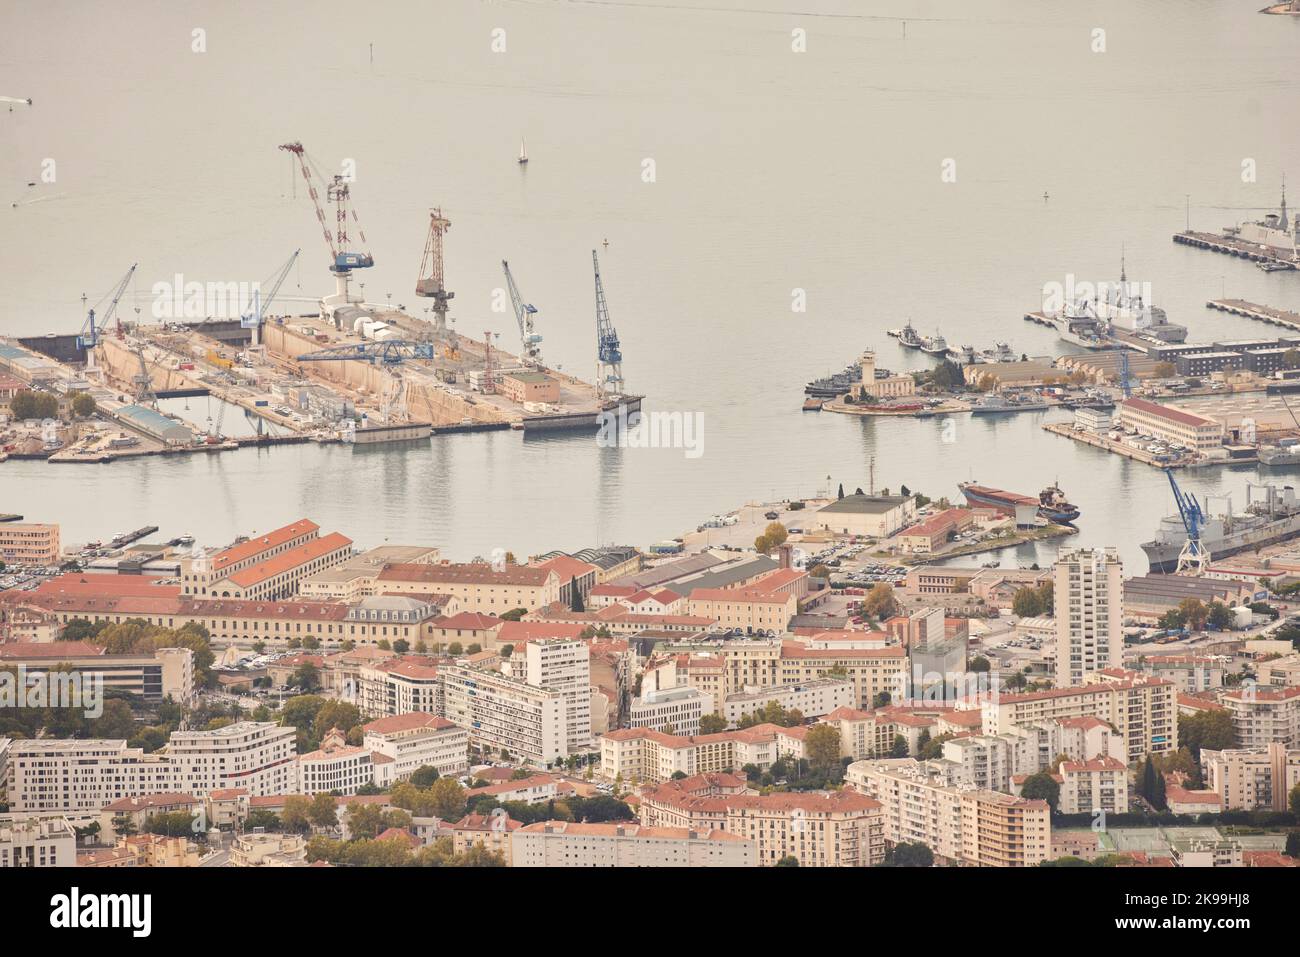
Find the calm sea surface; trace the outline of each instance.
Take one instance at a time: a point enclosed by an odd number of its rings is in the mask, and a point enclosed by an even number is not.
[[[1300,128],[1295,124],[1297,23],[1255,14],[1250,4],[1191,0],[889,2],[756,0],[315,3],[308,11],[251,3],[52,3],[0,10],[0,94],[35,98],[35,105],[0,113],[0,335],[77,331],[82,293],[97,301],[135,260],[141,265],[127,306],[148,315],[155,281],[265,281],[297,246],[304,256],[281,292],[307,301],[332,287],[316,219],[279,143],[300,139],[326,172],[355,161],[353,195],[376,265],[365,277],[367,299],[420,306],[413,294],[430,204],[448,213],[447,272],[459,332],[512,334],[513,317],[491,310],[503,257],[539,314],[547,362],[590,378],[595,362],[590,249],[597,248],[630,389],[647,395],[646,408],[701,416],[704,455],[689,459],[681,449],[601,449],[587,434],[532,440],[501,432],[385,451],[309,446],[76,467],[13,461],[0,466],[0,511],[60,522],[72,543],[151,523],[212,545],[306,515],[363,543],[430,542],[459,559],[504,547],[520,554],[612,542],[648,545],[746,501],[865,485],[873,457],[877,486],[953,496],[963,478],[1033,494],[1056,479],[1083,511],[1076,542],[1117,545],[1136,572],[1146,569],[1138,546],[1172,504],[1163,474],[1044,433],[1042,414],[999,420],[956,419],[956,442],[944,443],[939,421],[863,420],[800,411],[804,381],[841,368],[866,347],[893,369],[928,364],[884,334],[910,317],[919,330],[985,349],[1000,339],[1033,356],[1062,352],[1051,331],[1022,321],[1047,282],[1115,280],[1123,246],[1130,279],[1151,283],[1155,301],[1198,340],[1275,334],[1271,328],[1205,310],[1204,301],[1224,294],[1300,310],[1300,278],[1172,244],[1186,219],[1205,230],[1257,216],[1275,203],[1284,171],[1300,183]],[[1191,490],[1243,497],[1248,469],[1185,475]],[[1051,544],[1019,550],[1017,561],[1051,560]],[[806,53],[791,52],[793,30],[806,30]],[[45,159],[55,160],[56,182],[39,183]],[[1094,29],[1105,30],[1105,53],[1092,52]],[[955,161],[956,182],[941,181],[944,160]],[[1256,182],[1242,182],[1245,161],[1254,160]],[[531,163],[514,162],[525,136]],[[498,27],[507,51],[492,52]]]

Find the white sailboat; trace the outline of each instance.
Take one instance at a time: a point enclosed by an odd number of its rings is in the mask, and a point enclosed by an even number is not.
[[[524,165],[528,163],[528,157],[526,151],[526,140],[521,138],[521,144],[518,162],[520,165]]]

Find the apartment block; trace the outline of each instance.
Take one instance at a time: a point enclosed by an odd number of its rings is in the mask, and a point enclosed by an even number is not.
[[[1048,720],[1084,717],[1095,717],[1112,726],[1125,742],[1124,761],[1131,763],[1150,753],[1162,753],[1177,750],[1177,688],[1171,681],[1135,675],[1121,680],[1096,681],[1076,687],[1012,695],[1001,695],[982,704],[983,730],[985,734],[1001,734],[1015,727]]]
[[[1126,813],[1129,809],[1129,767],[1122,761],[1107,756],[1088,761],[1067,761],[1060,764],[1059,773],[1063,779],[1060,791],[1059,809],[1062,814],[1086,814],[1101,810],[1109,814]]]
[[[951,765],[905,758],[855,762],[846,770],[846,781],[854,788],[878,800],[882,804],[884,837],[888,844],[921,843],[931,848],[937,859],[947,863],[980,866],[1037,866],[1050,852],[1050,810],[1046,802],[1021,799],[1004,793],[959,787],[953,783]]]
[[[365,749],[391,759],[394,763],[394,780],[404,780],[421,767],[428,766],[434,768],[440,776],[462,776],[468,771],[468,734],[466,730],[445,719],[426,712],[410,712],[369,722],[363,726]]]
[[[566,747],[570,753],[588,748],[592,744],[591,727],[591,676],[589,647],[585,641],[574,639],[548,639],[526,643],[523,659],[526,666],[525,682],[535,687],[559,692],[564,697],[566,729],[565,733]]]
[[[1220,701],[1232,717],[1238,745],[1244,748],[1264,748],[1273,743],[1279,743],[1291,748],[1300,747],[1300,686],[1277,689],[1264,688],[1254,684],[1245,684],[1225,694]]]
[[[64,817],[27,817],[11,814],[0,815],[0,868],[41,867],[71,868],[76,866],[76,836],[72,825]]]
[[[0,558],[6,565],[55,566],[61,563],[60,526],[55,524],[0,522]]]
[[[847,679],[830,677],[733,693],[728,695],[717,710],[731,726],[736,724],[743,718],[774,703],[786,710],[797,710],[807,718],[825,716],[840,708],[849,708],[857,703],[858,694],[853,682]]]
[[[453,664],[438,669],[444,687],[445,717],[467,731],[470,743],[492,753],[504,751],[533,765],[543,767],[571,753],[567,735],[568,721],[565,693],[535,686],[515,678],[484,670]]]
[[[714,703],[711,696],[692,687],[683,686],[649,691],[630,702],[628,727],[633,728],[647,728],[674,734],[690,736],[699,734],[701,716],[714,713]]]
[[[1105,669],[1123,667],[1123,568],[1116,549],[1081,549],[1064,550],[1055,563],[1054,593],[1056,627],[1055,684],[1064,689],[1082,684],[1092,675]]]
[[[1224,810],[1263,810],[1284,811],[1288,809],[1288,795],[1300,782],[1300,749],[1290,748],[1277,741],[1261,747],[1240,748],[1217,751],[1202,750],[1201,757],[1206,787],[1219,795]]]
[[[756,865],[755,840],[720,831],[695,831],[682,828],[648,827],[634,824],[604,823],[599,824],[552,821],[519,827],[510,834],[511,851],[510,862],[512,867],[750,867]]]
[[[46,674],[54,670],[64,674],[79,674],[83,681],[102,681],[103,691],[120,691],[135,695],[150,703],[157,703],[167,698],[184,705],[189,705],[194,693],[193,652],[187,648],[164,648],[147,655],[108,655],[102,647],[83,642],[49,642],[0,644],[0,666],[22,668],[28,676]]]

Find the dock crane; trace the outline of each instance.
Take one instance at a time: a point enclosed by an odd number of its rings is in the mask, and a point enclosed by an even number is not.
[[[1119,349],[1119,356],[1120,365],[1118,374],[1119,384],[1125,399],[1132,398],[1132,377],[1130,371],[1129,357],[1127,349]]]
[[[251,347],[259,346],[260,328],[266,312],[298,257],[301,250],[297,248],[277,273],[269,293],[263,301],[260,295],[260,286],[255,291],[247,311],[240,315],[240,325],[251,330]]]
[[[417,296],[433,299],[432,311],[436,317],[433,332],[435,338],[443,338],[447,333],[447,314],[449,301],[456,294],[445,289],[443,239],[451,224],[450,220],[443,215],[441,207],[430,209],[430,224],[415,290]]]
[[[1169,481],[1177,507],[1187,533],[1187,539],[1178,557],[1176,572],[1181,573],[1190,570],[1197,574],[1204,573],[1212,557],[1201,541],[1201,531],[1205,523],[1205,514],[1194,495],[1182,491],[1175,480],[1172,469],[1166,467],[1164,471]]]
[[[618,335],[610,319],[600,273],[597,252],[593,248],[592,253],[594,273],[596,306],[596,328],[598,357],[596,382],[598,394],[617,396],[624,391],[624,381],[621,371],[621,349]]]
[[[502,264],[513,308],[516,316],[521,342],[521,360],[527,365],[540,367],[542,363],[540,345],[543,336],[534,332],[534,316],[539,312],[533,304],[524,302],[515,281],[507,261],[503,260]]]
[[[349,231],[349,219],[356,225],[362,248],[368,244],[355,212],[351,206],[349,180],[341,175],[335,175],[329,181],[317,170],[313,179],[314,162],[309,167],[309,161],[301,142],[281,144],[278,149],[292,153],[296,158],[307,187],[330,254],[330,271],[336,275],[336,295],[322,302],[322,309],[349,304],[348,286],[353,269],[373,267],[375,259],[367,252],[352,251]],[[326,200],[336,206],[335,230],[331,232],[324,213],[316,185],[317,181],[325,183]]]
[[[131,266],[110,295],[111,302],[98,321],[97,328],[95,308],[89,310],[81,332],[77,338],[76,346],[86,352],[86,371],[93,374],[96,370],[94,351],[100,340],[100,335],[109,323],[139,263]]]

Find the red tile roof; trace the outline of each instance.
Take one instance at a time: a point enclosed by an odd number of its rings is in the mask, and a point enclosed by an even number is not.
[[[231,582],[242,588],[249,588],[336,551],[350,547],[353,540],[337,532],[311,540],[301,545],[238,571],[227,577]]]
[[[261,536],[254,537],[244,542],[232,546],[218,553],[213,557],[212,566],[214,573],[219,573],[231,566],[250,559],[270,549],[307,534],[318,531],[319,525],[307,519],[302,519]]]

